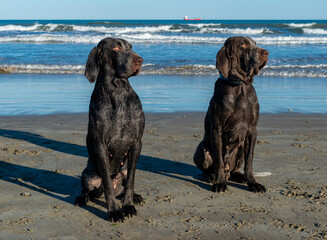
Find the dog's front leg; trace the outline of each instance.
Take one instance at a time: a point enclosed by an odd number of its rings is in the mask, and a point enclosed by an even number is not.
[[[265,187],[257,182],[256,181],[254,177],[253,170],[253,163],[254,149],[257,137],[257,131],[255,126],[252,131],[248,134],[247,139],[245,143],[245,164],[244,169],[245,175],[249,189],[250,191],[255,192],[266,192],[266,191]]]
[[[128,152],[128,169],[126,182],[124,196],[122,206],[123,212],[125,216],[132,217],[132,216],[137,214],[137,212],[135,208],[134,203],[136,199],[140,201],[140,202],[144,201],[140,195],[135,196],[134,192],[134,188],[135,174],[137,162],[139,158],[141,150],[142,144],[143,143],[139,142],[132,146]]]
[[[108,218],[109,221],[113,221],[115,222],[120,221],[124,222],[124,217],[122,212],[116,202],[114,190],[111,177],[110,178],[109,163],[109,155],[108,151],[104,150],[107,149],[102,145],[104,144],[99,144],[97,149],[96,150],[97,159],[99,166],[101,170],[100,173],[102,178],[104,189],[104,193],[107,206]]]
[[[216,120],[212,122],[211,127],[211,131],[212,155],[214,167],[214,174],[215,174],[212,188],[210,189],[214,192],[225,192],[226,189],[227,191],[227,186],[225,174],[224,169],[224,165],[222,153],[222,128],[218,121],[215,119]]]

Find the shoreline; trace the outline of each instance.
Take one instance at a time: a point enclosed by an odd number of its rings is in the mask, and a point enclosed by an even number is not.
[[[6,115],[0,115],[0,119],[3,118],[33,118],[37,118],[58,117],[63,117],[84,116],[88,116],[88,112],[81,112],[71,113],[61,112],[63,113],[58,112],[60,113],[38,114],[28,114]],[[299,117],[303,116],[316,117],[322,117],[326,115],[327,117],[327,112],[325,113],[308,113],[304,112],[286,111],[282,111],[284,112],[264,113],[260,113],[259,117],[259,121],[260,121],[261,116],[280,116]],[[167,117],[174,115],[183,115],[187,114],[196,115],[201,115],[205,116],[205,115],[207,111],[207,108],[206,111],[182,111],[160,112],[149,112],[145,111],[144,110],[145,116],[160,115]]]
[[[193,155],[196,147],[203,137],[203,124],[205,112],[195,113],[185,112],[180,113],[146,113],[146,126],[143,137],[143,146],[136,173],[135,184],[135,191],[143,196],[146,201],[140,206],[136,206],[138,215],[121,223],[111,223],[106,221],[106,212],[104,199],[96,199],[84,208],[73,207],[74,200],[81,190],[79,175],[86,166],[87,154],[85,143],[88,118],[87,114],[63,114],[36,116],[0,116],[0,226],[1,236],[5,239],[121,239],[166,239],[167,235],[174,239],[248,239],[290,239],[323,239],[327,237],[327,217],[326,210],[327,198],[326,175],[327,139],[326,114],[299,114],[292,112],[284,114],[260,114],[258,129],[258,137],[254,157],[254,172],[272,172],[270,176],[256,178],[269,189],[263,194],[256,194],[249,192],[246,185],[228,182],[228,191],[222,194],[211,193],[210,187],[192,161]]]
[[[61,113],[75,113],[88,112],[90,97],[94,88],[82,75],[18,74],[0,74],[0,106],[2,115],[30,115]],[[218,76],[199,76],[195,75],[191,76],[177,75],[141,75],[130,79],[131,85],[140,98],[145,112],[180,112],[197,111],[206,112],[214,90],[214,85]],[[326,79],[303,78],[275,78],[258,76],[254,83],[260,106],[260,113],[284,113],[290,111],[298,113],[327,113],[326,107],[327,99],[325,93],[327,89]]]

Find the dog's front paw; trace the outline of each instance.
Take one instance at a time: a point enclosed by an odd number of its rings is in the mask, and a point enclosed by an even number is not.
[[[262,185],[256,182],[252,183],[248,183],[249,190],[255,193],[258,192],[262,192],[260,193],[266,192],[266,188]]]
[[[211,191],[216,192],[225,192],[227,190],[227,186],[226,182],[222,182],[224,183],[213,184],[212,189],[211,187]]]
[[[135,204],[140,204],[144,201],[143,197],[139,194],[134,193],[133,198],[134,205]]]
[[[130,217],[135,216],[133,215],[137,215],[137,212],[134,205],[125,205],[124,207],[123,205],[123,210],[122,210],[125,216]]]
[[[88,198],[83,196],[80,196],[76,197],[74,204],[75,206],[79,206],[82,207],[86,205],[88,201]]]
[[[108,221],[113,222],[124,222],[125,218],[123,212],[120,210],[116,210],[114,211],[109,211],[108,214]]]

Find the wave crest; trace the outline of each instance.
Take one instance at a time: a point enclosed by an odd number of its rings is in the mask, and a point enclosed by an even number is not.
[[[317,24],[315,23],[317,22],[312,22],[314,23],[296,23],[284,24],[287,26],[294,28],[301,28],[312,27]]]
[[[45,34],[16,35],[14,36],[0,36],[0,43],[13,42],[45,43],[83,43],[87,44],[92,43],[96,44],[102,39],[106,37],[116,37],[123,38],[132,43],[151,44],[161,43],[184,44],[223,44],[227,38],[223,37],[203,36],[172,35],[166,35],[149,33],[131,34],[124,33],[119,35],[109,34],[83,35],[75,34],[73,35],[44,33]],[[322,36],[310,37],[297,37],[289,36],[285,37],[281,36],[265,36],[261,37],[252,37],[259,45],[290,45],[313,44],[327,44],[327,38]]]
[[[83,74],[85,69],[84,65],[56,65],[36,64],[29,64],[25,65],[23,64],[20,64],[16,65],[0,65],[0,72],[5,73],[24,73],[45,74]]]
[[[310,64],[305,65],[283,65],[279,66],[277,65],[267,66],[261,71],[260,75],[264,76],[279,77],[294,77],[327,78],[327,64],[320,64],[316,65]],[[83,74],[85,69],[84,65],[56,65],[34,64],[30,64],[26,65],[20,64],[22,65],[0,65],[0,73],[31,73],[40,74],[38,73],[47,74]],[[215,65],[204,65],[196,64],[192,65],[174,66],[166,66],[164,67],[158,66],[155,64],[145,63],[142,68],[141,74],[170,75],[218,75],[218,71]]]

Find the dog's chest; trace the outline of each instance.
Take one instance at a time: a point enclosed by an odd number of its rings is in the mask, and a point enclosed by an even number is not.
[[[126,160],[128,155],[131,149],[139,139],[142,134],[143,125],[144,123],[143,112],[139,110],[130,110],[124,106],[119,107],[118,105],[111,112],[107,117],[107,124],[105,124],[107,127],[103,133],[103,137],[106,145],[108,147],[109,159],[110,170],[110,174],[114,174],[118,173],[119,169],[126,168]]]
[[[224,134],[223,134],[227,142],[237,142],[245,138],[249,130],[256,126],[258,119],[259,110],[259,106],[256,94],[253,88],[245,88],[241,89],[233,94],[226,94],[222,100],[224,104],[222,104],[223,108],[222,114]]]
[[[98,139],[110,148],[127,148],[132,145],[134,141],[136,141],[142,133],[142,129],[144,128],[144,115],[140,101],[136,93],[132,92],[131,93],[121,92],[120,96],[117,94],[108,94],[100,98],[98,96],[91,100],[90,109],[89,130],[94,134],[90,134]]]
[[[112,110],[108,117],[110,129],[109,133],[111,141],[115,141],[115,142],[119,141],[126,142],[130,140],[135,138],[139,134],[140,128],[144,121],[143,115],[143,111],[131,106],[125,106],[121,105],[123,106],[118,106]]]
[[[245,122],[251,125],[252,121],[257,117],[259,106],[257,98],[255,92],[252,92],[252,94],[247,94],[241,93],[240,95],[234,96],[234,106],[232,110],[233,112],[232,118],[237,121],[237,120],[241,122]]]

